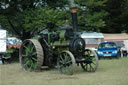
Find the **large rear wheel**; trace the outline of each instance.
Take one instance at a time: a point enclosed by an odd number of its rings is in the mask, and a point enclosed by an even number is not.
[[[21,46],[19,52],[19,56],[20,62],[24,70],[29,71],[39,71],[43,63],[44,59],[44,54],[43,49],[41,45],[37,40],[33,39],[28,39],[24,41]]]
[[[85,62],[83,62],[81,63],[81,67],[82,67],[84,71],[91,72],[95,72],[98,66],[98,57],[94,50],[88,49],[86,49],[85,52]]]

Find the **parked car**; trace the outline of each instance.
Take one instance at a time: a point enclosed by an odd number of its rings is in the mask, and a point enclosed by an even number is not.
[[[106,57],[115,57],[119,58],[121,55],[121,51],[120,50],[123,45],[123,43],[119,42],[102,42],[104,43],[100,43],[98,47],[97,54],[99,58]]]

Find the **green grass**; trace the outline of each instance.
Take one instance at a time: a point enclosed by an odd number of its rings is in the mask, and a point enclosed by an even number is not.
[[[96,72],[93,73],[85,72],[80,68],[82,67],[77,67],[75,71],[74,75],[71,76],[65,75],[60,74],[57,70],[44,70],[41,72],[26,72],[22,70],[20,64],[18,63],[4,65],[0,65],[0,85],[128,85],[128,58],[123,58],[119,59],[108,59],[100,60],[99,63],[99,67]]]

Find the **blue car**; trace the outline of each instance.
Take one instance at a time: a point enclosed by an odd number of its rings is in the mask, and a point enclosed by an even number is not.
[[[120,48],[124,45],[122,43],[118,42],[102,42],[104,43],[100,43],[98,47],[97,54],[99,58],[108,57],[115,57],[119,58],[121,55],[121,53]]]

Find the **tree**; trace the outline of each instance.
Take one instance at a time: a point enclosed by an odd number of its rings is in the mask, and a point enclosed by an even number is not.
[[[58,2],[55,0],[1,0],[0,3],[0,23],[2,26],[4,28],[13,34],[14,34],[19,37],[23,40],[29,38],[31,38],[33,34],[34,34],[40,30],[45,29],[43,28],[47,28],[54,29],[58,27],[58,26],[63,24],[67,18],[67,17],[64,16],[67,15],[66,10],[61,8],[65,5],[63,3],[65,3],[66,3],[66,0],[64,0],[62,4],[62,2]],[[52,4],[53,3],[55,4]],[[59,10],[56,10],[57,9]]]
[[[66,22],[67,24],[67,20],[70,25],[71,25],[72,21],[70,13],[68,7],[69,9],[69,4],[68,0],[0,0],[0,24],[2,27],[23,40],[29,38],[30,38],[36,33],[44,29],[55,30]],[[110,33],[111,32],[122,32],[122,29],[124,32],[128,32],[127,28],[128,26],[128,15],[128,0],[83,0],[75,0],[77,4],[78,10],[78,26],[80,30],[91,31],[106,32]]]
[[[124,0],[124,2],[122,4],[123,9],[121,11],[120,20],[121,24],[120,22],[121,26],[121,29],[123,29],[123,31],[128,33],[128,0]]]
[[[78,15],[79,25],[82,29],[83,27],[83,30],[88,31],[99,31],[105,26],[106,26],[104,19],[104,18],[107,14],[106,10],[105,12],[103,8],[105,7],[105,2],[106,4],[107,0],[77,0],[77,4],[78,3],[80,7],[79,8],[80,10]]]
[[[101,31],[103,32],[112,33],[120,33],[124,30],[124,26],[123,28],[125,21],[122,20],[125,15],[124,10],[126,11],[127,10],[123,8],[127,6],[125,5],[124,7],[124,2],[125,4],[126,0],[117,0],[119,1],[115,0],[108,0],[106,4],[105,10],[108,12],[108,16],[106,16],[105,20],[106,24],[105,28]]]

